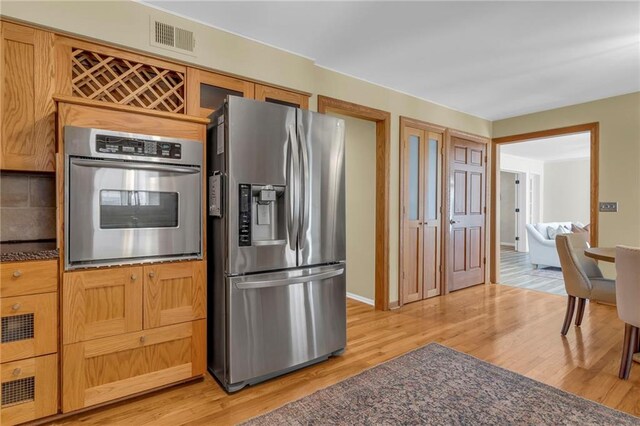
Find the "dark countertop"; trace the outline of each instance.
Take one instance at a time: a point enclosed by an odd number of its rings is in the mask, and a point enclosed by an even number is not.
[[[55,241],[38,241],[32,242],[26,241],[24,242],[12,242],[0,243],[0,262],[9,262],[35,260],[42,260],[57,259],[59,256],[59,252],[55,245],[57,245]]]

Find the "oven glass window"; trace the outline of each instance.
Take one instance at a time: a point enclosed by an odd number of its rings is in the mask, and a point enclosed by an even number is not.
[[[148,228],[178,227],[178,193],[171,192],[100,190],[100,228],[107,229]]]

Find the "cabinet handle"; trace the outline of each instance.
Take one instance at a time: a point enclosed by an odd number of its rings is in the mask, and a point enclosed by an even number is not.
[[[141,336],[139,339],[140,343],[143,344],[145,343],[146,339],[146,337],[145,336]]]
[[[135,274],[131,274],[131,277],[130,277],[132,281],[138,280],[137,279],[137,275]]]
[[[155,277],[155,273],[152,271],[153,272],[149,272],[148,276],[150,277],[148,278],[153,278]]]
[[[13,311],[17,311],[21,308],[21,304],[20,303],[16,303],[12,305],[12,309]]]
[[[13,277],[17,278],[21,276],[22,276],[22,272],[19,270],[15,270],[17,271],[13,272]]]
[[[19,376],[21,373],[21,368],[15,368],[12,373],[15,376]]]

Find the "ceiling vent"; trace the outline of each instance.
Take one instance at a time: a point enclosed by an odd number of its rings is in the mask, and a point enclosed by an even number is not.
[[[195,45],[195,39],[193,31],[188,30],[168,23],[157,20],[152,17],[150,24],[150,44],[153,46],[159,47],[186,54],[194,55]]]

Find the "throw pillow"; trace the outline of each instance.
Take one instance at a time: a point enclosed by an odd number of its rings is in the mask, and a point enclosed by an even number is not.
[[[571,232],[574,233],[589,233],[589,230],[586,229],[586,227],[581,226],[574,224],[572,224],[571,227]]]
[[[556,228],[555,228],[551,226],[547,228],[547,233],[550,240],[555,240],[556,235],[571,233],[566,228],[561,225],[560,225]]]

